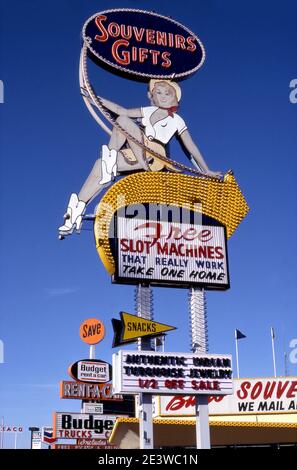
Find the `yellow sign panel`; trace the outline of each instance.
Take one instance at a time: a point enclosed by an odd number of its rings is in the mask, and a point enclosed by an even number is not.
[[[123,178],[113,185],[105,194],[98,205],[94,227],[97,251],[106,269],[112,276],[115,272],[115,263],[110,244],[109,231],[114,215],[120,208],[134,204],[162,204],[175,206],[202,213],[216,220],[227,228],[227,239],[231,236],[250,209],[231,171],[225,175],[222,181],[176,173],[151,171],[151,172],[136,173]]]
[[[124,341],[136,339],[136,338],[146,336],[155,336],[171,330],[175,330],[177,328],[172,326],[148,320],[125,312],[121,312],[121,315],[123,323],[123,329],[122,340]]]

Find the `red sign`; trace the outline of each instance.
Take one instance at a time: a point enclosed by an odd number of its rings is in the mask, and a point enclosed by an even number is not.
[[[209,411],[210,415],[224,415],[243,414],[250,413],[254,414],[277,413],[297,413],[297,377],[289,377],[285,378],[272,378],[238,379],[234,380],[234,394],[227,396],[209,396]],[[160,397],[160,416],[195,416],[195,397],[191,396],[179,396],[174,396]]]

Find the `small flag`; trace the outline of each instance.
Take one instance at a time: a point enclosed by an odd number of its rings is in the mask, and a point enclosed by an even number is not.
[[[271,338],[274,340],[276,338],[274,329],[275,328],[271,327]]]
[[[236,329],[235,330],[235,338],[236,340],[246,338],[246,334],[245,336],[240,330]]]

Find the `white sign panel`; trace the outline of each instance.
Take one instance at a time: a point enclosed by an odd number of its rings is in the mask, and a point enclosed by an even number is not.
[[[108,382],[110,379],[109,368],[109,364],[105,363],[97,363],[85,361],[79,361],[77,364],[77,376],[78,380],[82,381],[86,380],[89,382],[99,383],[102,382]]]
[[[41,431],[33,431],[32,434],[32,449],[34,450],[38,450],[42,448],[42,444]]]
[[[99,414],[103,414],[103,404],[101,403],[83,403],[83,407],[82,412],[85,413]]]
[[[106,415],[82,413],[58,412],[54,414],[54,436],[58,439],[97,439],[99,438],[108,439],[115,423],[117,417],[113,415]]]
[[[142,219],[129,219],[118,215],[117,220],[117,264],[115,280],[121,282],[130,282],[144,280],[156,285],[177,284],[181,287],[190,285],[200,285],[206,288],[229,289],[229,281],[226,236],[224,227],[218,226],[148,220]]]
[[[140,352],[123,350],[113,355],[113,385],[115,393],[150,393],[158,395],[161,394],[191,394],[224,395],[233,393],[232,366],[231,355],[225,355],[166,353],[147,351]]]
[[[43,426],[42,429],[42,434],[41,439],[42,437],[42,442],[47,443],[51,443],[55,442],[55,438],[53,438],[53,427],[49,426]]]
[[[237,379],[234,380],[234,395],[209,397],[209,411],[210,415],[231,415],[273,413],[297,413],[297,377],[289,377],[285,378],[271,378]],[[191,396],[174,395],[176,396],[169,396],[155,397],[156,404],[155,409],[155,415],[166,416],[195,416],[195,398]]]

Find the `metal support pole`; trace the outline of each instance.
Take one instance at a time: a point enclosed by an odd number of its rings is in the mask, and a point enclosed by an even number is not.
[[[1,437],[0,445],[0,449],[3,449],[4,445],[4,416],[2,416],[1,421],[1,427],[2,429],[0,437]]]
[[[95,345],[90,345],[89,355],[89,359],[95,359]]]
[[[141,393],[139,396],[139,422],[140,444],[140,449],[154,449],[153,432],[153,424],[152,401],[152,394]],[[135,290],[135,309],[138,316],[149,320],[153,320],[153,295],[151,287],[139,284]],[[153,340],[148,338],[138,338],[138,350],[148,351],[153,349]]]
[[[238,380],[240,378],[239,361],[238,344],[238,340],[239,339],[235,338],[236,355],[236,359],[237,371],[237,376]]]
[[[191,342],[190,348],[193,353],[208,353],[208,338],[207,315],[205,294],[204,289],[196,288],[190,288],[189,293],[190,332]],[[196,395],[196,445],[197,449],[210,449],[209,413],[208,410],[208,395]]]
[[[135,308],[137,316],[144,318],[148,320],[153,320],[153,294],[151,286],[143,285],[139,284],[135,290]],[[149,338],[138,338],[138,350],[153,350],[154,348],[153,346],[154,340]]]
[[[205,294],[204,289],[196,288],[190,288],[189,293],[189,302],[190,324],[190,335],[191,341],[190,348],[192,352],[197,353],[205,353],[209,351],[208,342],[208,334],[207,315]]]

